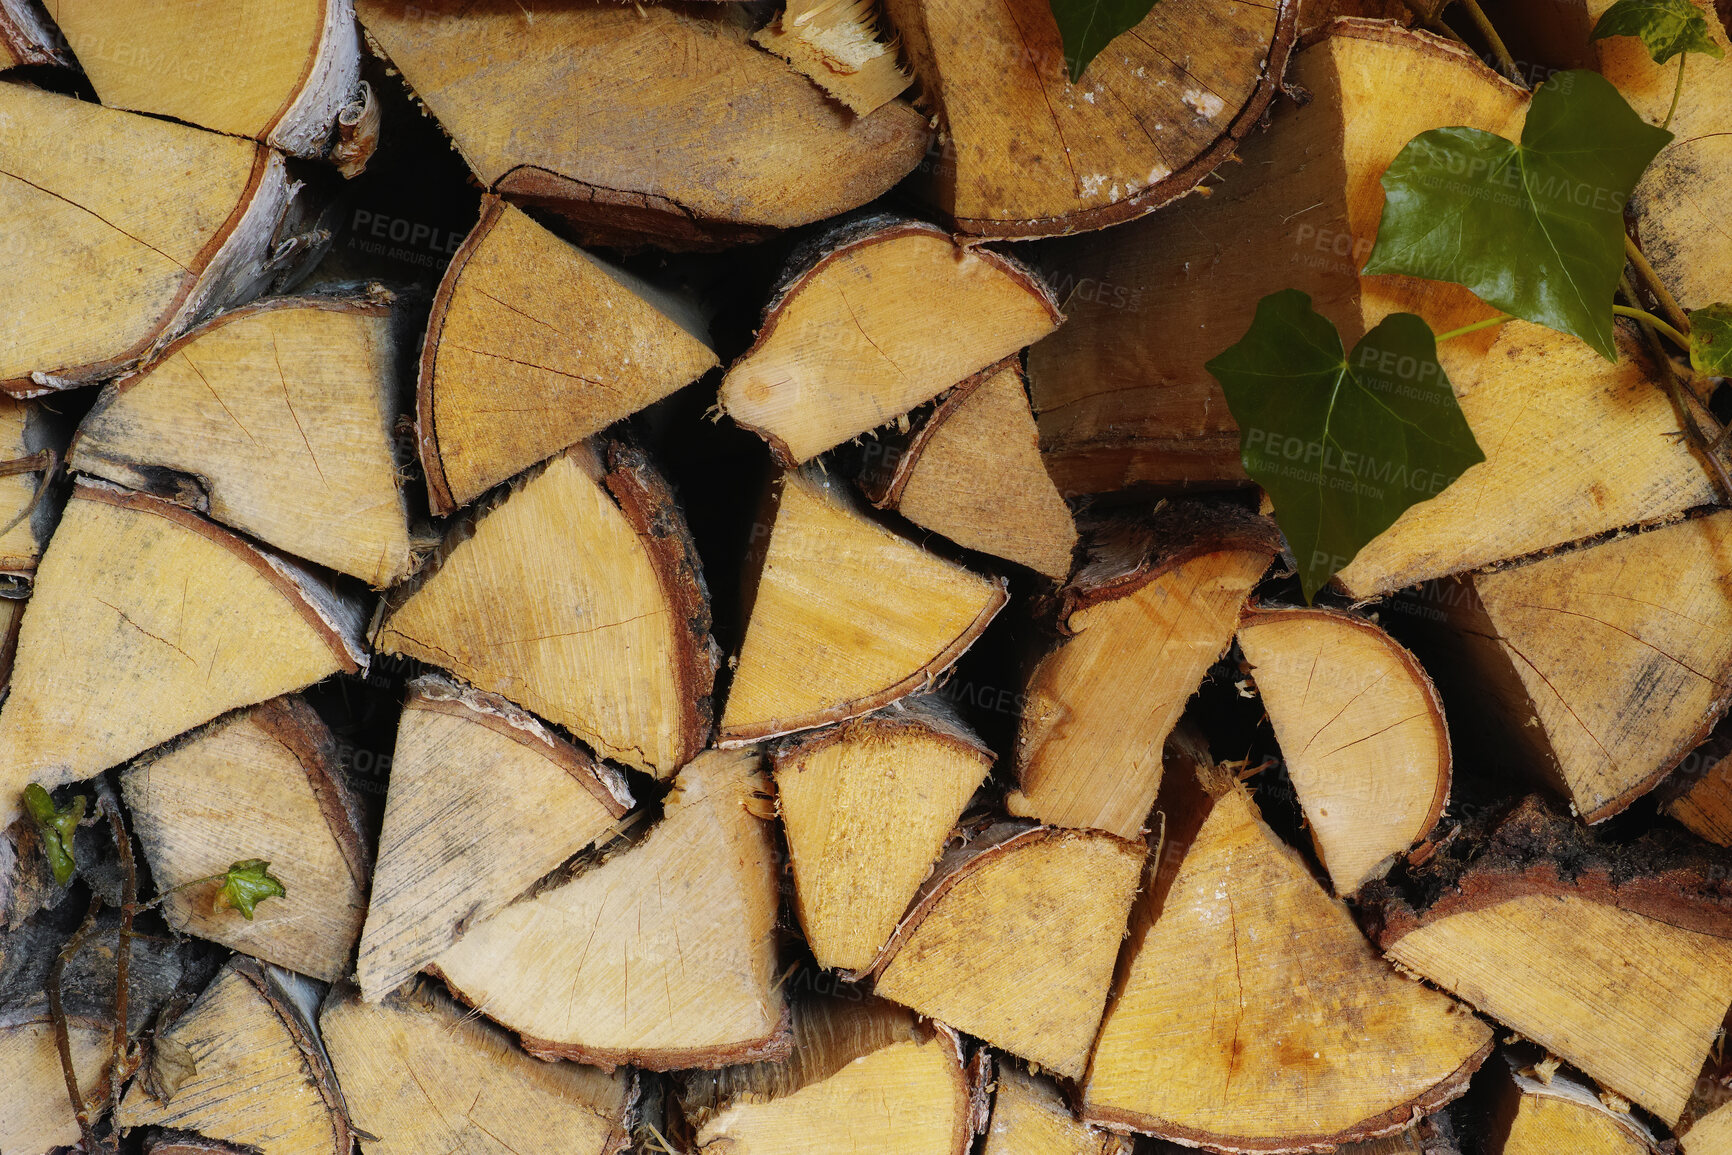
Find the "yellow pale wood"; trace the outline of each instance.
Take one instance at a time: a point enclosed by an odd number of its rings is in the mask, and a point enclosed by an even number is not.
[[[191,501],[215,519],[301,557],[384,588],[407,575],[411,565],[408,517],[390,448],[398,386],[390,315],[382,308],[310,300],[241,310],[216,319],[178,343],[168,355],[106,393],[81,426],[69,461],[74,468],[138,488],[149,488],[153,468],[190,475]]]
[[[1269,564],[1269,555],[1242,549],[1203,554],[1172,567],[1129,595],[1072,613],[1067,627],[1075,634],[1039,664],[1030,681],[1017,747],[1020,788],[1006,799],[1010,811],[1051,825],[1097,827],[1131,839],[1141,830],[1160,786],[1163,744],[1206,672],[1231,642],[1245,598]]]
[[[80,1130],[69,1099],[51,1022],[41,1021],[0,1026],[0,1125],[0,1152],[36,1155],[79,1143]],[[89,1025],[72,1022],[67,1029],[73,1064],[86,1098],[95,1098],[91,1089],[99,1085],[110,1051],[111,1033]]]
[[[29,457],[58,440],[50,433],[41,403],[0,397],[0,461],[12,461]],[[38,531],[49,511],[39,504],[37,511],[0,535],[0,575],[31,576],[35,570],[48,533]],[[41,482],[41,473],[21,473],[0,479],[0,524],[10,523],[30,505]]]
[[[511,906],[478,925],[436,960],[436,968],[463,999],[521,1035],[539,1053],[556,1053],[610,1065],[629,1060],[658,1067],[719,1066],[776,1037],[784,1013],[775,982],[776,867],[767,824],[746,807],[767,784],[750,752],[707,752],[682,771],[662,820],[641,843],[568,882]]]
[[[496,483],[652,403],[701,376],[718,362],[707,345],[659,307],[652,290],[552,234],[516,208],[502,203],[485,209],[466,256],[454,262],[441,291],[444,304],[423,363],[423,438],[430,441],[446,491],[433,496],[442,507],[466,504]]]
[[[376,1138],[362,1140],[369,1155],[609,1155],[624,1137],[623,1123],[631,1092],[631,1076],[572,1063],[544,1063],[523,1053],[502,1030],[463,1011],[431,989],[414,989],[372,1006],[351,992],[330,999],[320,1013],[321,1034],[354,1124]]]
[[[795,910],[819,966],[859,971],[871,965],[940,855],[949,832],[990,770],[992,756],[976,737],[941,719],[927,720],[912,711],[903,714],[894,708],[847,725],[839,738],[811,752],[796,751],[777,756],[775,776],[781,817],[787,834],[795,884]]]
[[[1297,853],[1265,826],[1248,794],[1235,786],[1217,801],[1178,868],[1157,918],[1140,937],[1102,1029],[1084,1089],[1084,1117],[1116,1121],[1205,1144],[1313,1142],[1397,1128],[1410,1122],[1410,1106],[1450,1080],[1463,1080],[1491,1040],[1491,1031],[1447,997],[1395,973],[1366,942],[1343,905],[1324,894]]]
[[[1644,174],[1631,199],[1643,250],[1659,277],[1683,309],[1697,309],[1732,297],[1723,271],[1732,267],[1732,237],[1716,207],[1724,202],[1732,182],[1732,115],[1730,109],[1715,132],[1681,139],[1664,149]],[[1699,71],[1686,79],[1686,92],[1705,81]],[[1692,71],[1704,59],[1700,54],[1691,55]]]
[[[1732,1002],[1732,943],[1579,897],[1533,895],[1441,919],[1405,935],[1388,948],[1391,957],[1588,1073],[1604,1086],[1650,1110],[1670,1124],[1682,1113],[1719,1024]]]
[[[1700,1118],[1681,1138],[1681,1147],[1685,1155],[1732,1155],[1732,1105],[1725,1105]]]
[[[721,725],[723,741],[736,743],[812,727],[862,714],[922,688],[958,658],[1007,600],[1003,585],[933,555],[855,512],[830,483],[793,471],[784,477],[772,534]]]
[[[466,927],[493,914],[611,827],[633,800],[621,776],[593,762],[505,700],[463,689],[440,678],[417,681],[399,723],[377,860],[355,973],[363,996],[374,1003],[454,942]]]
[[[1573,1155],[1648,1155],[1652,1148],[1613,1118],[1610,1112],[1598,1104],[1545,1095],[1523,1095],[1498,1155],[1554,1155],[1559,1152],[1569,1152]]]
[[[1038,829],[1016,841],[984,852],[964,865],[934,902],[913,914],[875,985],[876,993],[1075,1080],[1082,1075],[1105,1002],[1130,906],[1139,884],[1146,847],[1098,832]]]
[[[0,218],[16,223],[10,234],[21,246],[8,255],[8,273],[0,292],[0,382],[28,381],[32,373],[91,376],[91,367],[122,364],[145,350],[175,316],[200,279],[237,213],[251,203],[262,159],[259,145],[14,84],[0,84]]]
[[[1060,581],[1070,573],[1077,533],[1070,511],[1042,465],[1037,431],[1019,369],[1007,365],[965,395],[939,407],[910,453],[917,453],[907,471],[895,506],[902,515],[967,547],[1015,561]]]
[[[602,755],[662,776],[671,775],[692,754],[681,662],[689,662],[684,622],[678,621],[648,546],[603,486],[596,451],[585,444],[555,459],[474,524],[474,535],[456,543],[436,572],[385,619],[375,641],[379,649],[411,656],[448,670],[481,689],[497,693],[566,728]]]
[[[236,707],[289,693],[358,664],[348,646],[286,577],[261,573],[271,563],[251,547],[211,525],[198,532],[180,520],[193,515],[118,506],[103,499],[74,495],[39,568],[35,589],[21,624],[11,692],[0,713],[0,826],[17,817],[20,792],[31,781],[50,787],[89,777]]]
[[[1704,15],[1709,36],[1723,52],[1719,58],[1692,52],[1686,67],[1685,85],[1669,127],[1679,142],[1732,128],[1732,43],[1712,0],[1690,0]],[[1597,56],[1599,69],[1643,118],[1657,125],[1667,118],[1677,80],[1678,59],[1657,66],[1638,37],[1613,37],[1591,43],[1589,53]],[[1562,10],[1578,7],[1586,13],[1585,27],[1591,28],[1615,0],[1577,0]]]
[[[1411,1132],[1399,1134],[1361,1143],[1344,1144],[1337,1147],[1337,1155],[1425,1155],[1425,1150],[1419,1139]]]
[[[258,711],[247,711],[163,755],[128,769],[121,777],[124,796],[158,892],[167,895],[160,909],[171,927],[326,982],[344,976],[366,911],[366,876],[358,871],[359,832],[351,827],[336,831],[316,792],[338,789],[323,767],[304,767],[296,751],[264,724]],[[177,890],[182,885],[224,873],[236,860],[264,858],[288,894],[259,903],[250,921],[234,909],[215,906],[218,882]]]
[[[1237,636],[1269,717],[1319,855],[1339,894],[1351,894],[1431,829],[1446,802],[1450,778],[1450,746],[1440,702],[1422,667],[1391,638],[1369,622],[1323,611],[1291,610],[1253,614]]]
[[[1732,846],[1732,758],[1721,758],[1680,794],[1666,802],[1664,811],[1698,836],[1722,846]]]
[[[752,41],[786,59],[793,67],[858,115],[868,115],[902,93],[913,79],[900,65],[896,45],[881,39],[875,7],[864,0],[791,0],[776,19],[753,34]]]
[[[1007,1064],[999,1065],[983,1155],[1129,1155],[1132,1149],[1131,1139],[1090,1127],[1076,1120],[1058,1088],[1049,1078],[1029,1074]]]
[[[120,1127],[160,1126],[196,1132],[225,1142],[255,1146],[268,1155],[343,1155],[347,1141],[339,1151],[336,1126],[310,1066],[284,1019],[254,984],[230,965],[208,986],[195,1004],[168,1029],[165,1036],[188,1051],[195,1067],[165,1104],[150,1098],[141,1079],[133,1081],[114,1117]]]
[[[789,463],[799,463],[910,410],[949,387],[1051,332],[1061,319],[1048,296],[1023,268],[992,252],[962,248],[945,233],[929,226],[892,225],[838,248],[800,278],[772,308],[755,345],[729,369],[721,388],[721,404],[735,420],[762,433]]]

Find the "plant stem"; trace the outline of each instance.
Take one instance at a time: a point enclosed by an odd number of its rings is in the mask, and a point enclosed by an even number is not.
[[[1632,318],[1651,326],[1685,349],[1689,349],[1689,338],[1670,324],[1644,309],[1614,304],[1613,309],[1614,314]]]
[[[1511,314],[1499,314],[1489,318],[1456,328],[1436,335],[1435,341],[1440,344],[1445,341],[1493,326],[1502,324],[1515,319]]]
[[[1688,52],[1681,52],[1679,56],[1679,65],[1675,88],[1667,115],[1661,126],[1663,130],[1668,129],[1677,110],[1683,86],[1684,76],[1684,66],[1688,56]]]
[[[137,873],[132,844],[118,807],[107,797],[99,804],[108,816],[123,871],[122,903],[117,954],[116,987],[113,1006],[114,1023],[109,1064],[111,1107],[117,1107],[129,1034],[128,1026],[129,973],[137,890]],[[118,1152],[118,1131],[115,1132],[116,1148]]]
[[[1688,333],[1690,326],[1686,315],[1670,292],[1664,285],[1651,264],[1635,241],[1626,234],[1624,238],[1626,257],[1633,266],[1642,285],[1658,303],[1673,327],[1684,333]]]
[[[98,1150],[87,1108],[73,1063],[68,1026],[61,995],[62,978],[67,961],[79,950],[94,927],[102,904],[100,896],[93,894],[84,922],[57,956],[50,969],[46,990],[48,1006],[64,1080],[81,1136],[84,1150],[93,1154]]]
[[[1506,46],[1477,0],[1460,0],[1461,4],[1487,42],[1499,64],[1500,68],[1511,81],[1526,87],[1522,82],[1516,65]]]
[[[1683,435],[1701,455],[1714,475],[1723,496],[1732,501],[1732,481],[1716,450],[1726,435],[1724,427],[1712,441],[1703,431],[1684,396],[1676,366],[1660,342],[1659,337],[1650,321],[1652,316],[1640,310],[1632,310],[1637,322],[1663,377],[1665,390],[1679,418]],[[1633,301],[1638,299],[1627,273],[1620,276],[1620,287],[1626,297]],[[1692,390],[1691,398],[1701,403]]]

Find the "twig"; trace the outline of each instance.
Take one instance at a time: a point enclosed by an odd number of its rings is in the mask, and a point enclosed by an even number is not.
[[[109,1066],[111,1107],[118,1108],[118,1098],[129,1033],[128,1028],[129,973],[137,892],[137,870],[131,841],[118,808],[109,798],[103,797],[98,804],[107,812],[123,871],[123,885],[116,972],[116,987],[113,1005],[114,1022]],[[116,1132],[116,1149],[118,1153],[118,1132]]]
[[[1477,0],[1460,0],[1462,7],[1466,10],[1476,27],[1485,38],[1499,64],[1501,70],[1513,83],[1522,84],[1517,67],[1506,46]]]
[[[1712,440],[1704,433],[1684,396],[1675,364],[1662,344],[1649,316],[1644,313],[1633,318],[1642,332],[1651,354],[1659,365],[1667,394],[1680,420],[1684,436],[1707,462],[1725,499],[1732,503],[1732,479],[1715,451],[1725,436],[1724,429]],[[1620,286],[1626,297],[1633,301],[1638,299],[1627,272],[1620,277]]]
[[[50,970],[46,992],[52,1026],[66,1088],[80,1131],[84,1151],[93,1153],[98,1150],[91,1122],[73,1063],[68,1026],[61,995],[63,972],[68,961],[79,950],[94,927],[102,904],[100,896],[93,893],[85,921],[57,956]]]
[[[0,478],[40,470],[44,474],[29,503],[0,530],[0,538],[28,518],[35,510],[51,484],[60,467],[61,457],[57,450],[45,449],[27,457],[0,462]]]
[[[1613,314],[1631,318],[1645,323],[1663,334],[1687,351],[1690,347],[1689,338],[1683,333],[1655,315],[1644,309],[1613,304]]]
[[[1688,333],[1690,326],[1687,316],[1662,282],[1654,268],[1634,240],[1627,233],[1624,238],[1626,257],[1634,268],[1643,288],[1653,297],[1674,328],[1683,333]]]
[[[1662,129],[1668,129],[1674,117],[1680,101],[1684,78],[1684,66],[1689,54],[1688,52],[1680,52],[1679,57],[1679,67],[1674,91],[1668,112],[1662,124]]]

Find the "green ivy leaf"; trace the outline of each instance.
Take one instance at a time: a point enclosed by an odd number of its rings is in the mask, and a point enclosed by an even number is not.
[[[1602,14],[1589,37],[1594,41],[1610,37],[1639,36],[1655,64],[1662,64],[1684,52],[1698,52],[1718,58],[1723,55],[1722,49],[1711,37],[1706,16],[1691,0],[1619,0]]]
[[[216,908],[233,907],[249,921],[253,919],[256,904],[270,897],[286,898],[286,891],[280,880],[268,873],[269,861],[253,859],[234,862],[224,875],[215,902]]]
[[[1307,601],[1369,541],[1390,526],[1404,510],[1441,492],[1469,467],[1484,459],[1437,358],[1435,337],[1421,317],[1393,313],[1363,337],[1348,358],[1334,324],[1312,309],[1310,296],[1294,289],[1265,296],[1245,337],[1206,364],[1221,385],[1241,435],[1242,460],[1249,475],[1270,493],[1276,518],[1294,554]]]
[[[1116,37],[1140,23],[1152,9],[1156,0],[1051,0],[1051,7],[1060,31],[1071,82],[1077,82],[1090,62]]]
[[[1457,126],[1424,132],[1406,145],[1382,178],[1387,197],[1376,243],[1364,272],[1404,274],[1461,284],[1490,304],[1512,315],[1578,336],[1609,360],[1615,360],[1613,298],[1625,262],[1622,208],[1644,170],[1673,134],[1645,123],[1607,80],[1591,71],[1558,72],[1534,94],[1519,145],[1482,130]]]
[[[40,832],[45,852],[57,884],[64,887],[76,872],[77,866],[74,855],[74,838],[77,827],[86,814],[86,797],[77,794],[65,809],[57,808],[48,791],[33,782],[24,789],[24,800],[27,811]]]
[[[1717,377],[1732,377],[1732,304],[1716,303],[1691,311],[1690,316],[1690,358],[1693,369],[1703,375]]]

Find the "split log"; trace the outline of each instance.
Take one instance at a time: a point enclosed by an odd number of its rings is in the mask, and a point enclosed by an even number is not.
[[[1722,1102],[1710,1111],[1697,1118],[1688,1129],[1681,1134],[1679,1142],[1683,1155],[1728,1155],[1732,1150],[1732,1102]]]
[[[349,1155],[353,1138],[339,1091],[314,1023],[321,989],[309,979],[239,957],[229,963],[193,1005],[158,1034],[189,1059],[193,1069],[184,1076],[164,1101],[153,1096],[144,1079],[133,1082],[114,1117],[119,1127],[161,1126],[190,1131],[219,1141],[262,1150],[269,1155]]]
[[[1489,1148],[1498,1155],[1548,1155],[1565,1150],[1575,1155],[1649,1155],[1658,1149],[1658,1139],[1628,1112],[1609,1109],[1590,1085],[1556,1072],[1543,1080],[1512,1069],[1508,1078],[1497,1085]]]
[[[1056,1084],[1047,1077],[1029,1074],[1009,1063],[999,1063],[996,1075],[990,1122],[982,1155],[1133,1155],[1133,1142],[1128,1138],[1077,1122]]]
[[[158,891],[166,895],[161,912],[172,927],[326,982],[344,976],[366,911],[370,855],[357,804],[335,767],[335,744],[327,727],[302,699],[290,697],[264,702],[131,765],[121,776],[123,794]],[[182,885],[223,873],[233,862],[265,858],[288,894],[261,906],[252,919],[213,905],[218,883],[178,890]]]
[[[1684,1109],[1732,998],[1732,916],[1727,897],[1728,861],[1704,856],[1702,844],[1658,828],[1632,844],[1613,843],[1531,797],[1489,830],[1469,831],[1417,869],[1412,901],[1379,882],[1366,890],[1367,906],[1380,910],[1377,937],[1391,959],[1437,984],[1584,1071],[1605,1087],[1673,1124]]]
[[[0,1150],[28,1155],[41,1155],[78,1144],[81,1132],[69,1099],[53,1027],[48,1018],[0,1013],[0,1083],[7,1091],[0,1105]],[[110,1056],[111,1030],[106,1023],[77,1020],[66,1024],[72,1062],[88,1112],[98,1114],[109,1089],[106,1067]]]
[[[1208,785],[1221,792],[1183,854],[1146,893],[1133,919],[1129,958],[1106,1016],[1083,1089],[1082,1118],[1229,1152],[1310,1152],[1397,1132],[1461,1094],[1492,1048],[1492,1032],[1452,1000],[1396,973],[1370,948],[1343,904],[1326,896],[1299,855],[1264,824],[1248,792],[1230,781]]]
[[[800,1001],[793,1006],[793,1050],[788,1058],[684,1076],[680,1104],[695,1127],[697,1149],[740,1155],[797,1155],[804,1152],[845,1150],[858,1155],[967,1155],[976,1130],[976,1096],[955,1034],[943,1026],[923,1026],[907,1011],[877,999],[857,1001],[836,997]]]
[[[48,788],[87,778],[235,708],[298,690],[337,672],[364,668],[361,611],[308,572],[175,505],[92,480],[77,485],[39,570],[35,591],[22,618],[12,689],[0,712],[0,825],[16,818],[23,786],[35,781]]]
[[[1451,776],[1450,742],[1440,701],[1428,675],[1411,654],[1371,622],[1351,615],[1322,609],[1258,609],[1247,614],[1237,636],[1275,734],[1318,854],[1339,895],[1350,895],[1387,870],[1393,858],[1424,837],[1437,822],[1448,799]]]
[[[885,6],[921,83],[923,101],[942,114],[944,155],[923,191],[954,219],[961,231],[991,237],[1045,236],[1104,227],[1142,215],[1192,190],[1229,156],[1262,116],[1284,72],[1296,32],[1298,4],[1217,6],[1198,0],[1164,3],[1104,48],[1074,84],[1069,82],[1066,48],[1049,6],[1030,0],[986,8],[947,0],[892,0]]]
[[[364,998],[375,1003],[457,940],[467,927],[492,916],[536,882],[610,829],[634,801],[623,778],[503,699],[430,674],[411,683],[398,730],[378,856],[355,974]]]
[[[32,464],[40,467],[0,478],[0,525],[10,526],[0,537],[0,596],[26,593],[58,516],[63,497],[56,487],[38,496],[45,479],[49,453],[64,450],[66,440],[59,423],[41,403],[0,395],[0,464],[22,468]]]
[[[845,720],[877,709],[930,685],[960,658],[1009,599],[1004,579],[992,580],[926,552],[857,512],[839,483],[798,471],[782,476],[773,527],[720,727],[721,745],[736,746]]]
[[[0,286],[0,311],[10,319],[0,353],[0,389],[26,395],[88,383],[122,371],[221,306],[257,296],[277,274],[271,255],[295,249],[277,236],[295,192],[280,155],[261,145],[10,83],[0,85],[0,123],[8,126],[0,145],[0,216],[11,222],[21,247],[10,255],[8,275]]]
[[[640,12],[597,0],[574,4],[556,0],[422,0],[358,0],[357,11],[368,32],[443,127],[484,186],[514,201],[559,212],[590,242],[703,248],[736,244],[842,213],[884,193],[921,160],[930,134],[924,118],[904,101],[893,101],[870,115],[857,118],[779,60],[751,44],[748,18],[724,5],[652,5]]]
[[[611,1069],[624,1062],[654,1070],[721,1066],[788,1054],[788,1016],[776,982],[777,869],[770,831],[759,813],[769,814],[770,788],[754,753],[712,751],[701,755],[680,773],[662,819],[639,844],[480,923],[435,961],[432,968],[466,1003],[519,1034],[527,1051],[541,1058],[569,1058]]]
[[[883,42],[874,5],[864,0],[791,0],[770,23],[752,34],[753,42],[785,59],[798,71],[861,117],[869,115],[905,91],[914,78],[900,66],[896,44]]]
[[[1732,847],[1732,751],[1726,738],[1717,734],[1687,758],[1684,765],[1664,782],[1662,811],[1698,836],[1723,847]]]
[[[990,769],[994,755],[940,700],[919,694],[857,720],[794,739],[773,751],[773,763],[780,813],[786,831],[794,881],[794,907],[814,956],[820,967],[862,972],[872,965],[943,850],[947,837]]]
[[[1438,599],[1453,628],[1445,643],[1458,664],[1445,686],[1475,708],[1488,759],[1535,772],[1591,824],[1618,813],[1648,791],[1707,735],[1732,702],[1732,606],[1723,588],[1724,575],[1732,570],[1732,513],[1718,513],[1464,579],[1443,588]]]
[[[441,666],[482,690],[499,694],[567,729],[602,755],[665,779],[705,746],[710,726],[710,694],[718,657],[709,636],[708,600],[694,546],[670,491],[641,451],[619,442],[585,443],[573,447],[515,483],[498,501],[455,528],[425,576],[397,592],[374,631],[375,648]]]
[[[1141,830],[1160,787],[1163,744],[1208,669],[1230,645],[1246,597],[1280,549],[1271,522],[1230,507],[1175,503],[1141,520],[1116,520],[1101,527],[1091,545],[1090,559],[1060,595],[1059,627],[1069,636],[1040,662],[1031,675],[1017,743],[1018,790],[1006,800],[1011,812],[1057,826],[1096,827],[1132,839]]]
[[[148,5],[113,5],[101,0],[53,0],[53,16],[104,105],[168,117],[224,133],[253,138],[292,155],[317,158],[328,154],[338,130],[338,113],[361,100],[360,53],[351,0],[249,0],[213,5],[194,0]]]
[[[1660,124],[1671,114],[1670,128],[1679,142],[1732,128],[1732,97],[1727,94],[1732,81],[1732,36],[1716,9],[1715,0],[1689,0],[1704,16],[1708,36],[1724,53],[1718,58],[1702,53],[1692,53],[1686,69],[1686,81],[1674,112],[1671,107],[1679,67],[1676,60],[1656,65],[1640,38],[1625,36],[1602,39],[1585,45],[1585,53],[1639,114],[1650,123]],[[1615,0],[1571,0],[1558,6],[1562,13],[1581,11],[1587,18],[1573,24],[1585,31],[1594,25]]]
[[[352,1121],[370,1155],[555,1155],[613,1155],[627,1144],[637,1096],[636,1077],[624,1072],[611,1074],[574,1063],[544,1063],[523,1053],[503,1031],[463,1011],[424,979],[377,1005],[363,1001],[352,988],[335,988],[320,1011],[320,1030]]]
[[[1147,845],[1098,831],[1070,831],[1005,823],[967,840],[941,860],[925,890],[886,948],[875,983],[876,993],[1071,1079],[1082,1077],[1105,1004],[1131,903],[1139,887]]]
[[[940,228],[876,215],[843,226],[816,241],[793,261],[793,271],[768,305],[755,343],[730,367],[720,389],[720,405],[737,423],[762,435],[783,465],[796,465],[895,418],[1051,332],[1064,318],[1041,280],[1018,261],[988,249],[964,247]]]
[[[878,508],[887,508],[966,547],[1022,564],[1058,582],[1069,576],[1078,535],[1069,509],[1045,470],[1039,450],[1039,439],[1019,364],[1013,356],[958,385],[896,454],[893,469],[882,484],[867,483],[867,495]]]
[[[408,575],[412,562],[408,515],[390,445],[400,399],[392,295],[376,289],[366,296],[277,298],[223,314],[172,343],[138,371],[108,386],[79,427],[68,458],[72,468],[177,502],[302,558],[385,588]]]
[[[444,514],[475,499],[492,486],[675,391],[719,364],[690,305],[561,240],[516,208],[492,196],[484,197],[480,220],[448,266],[437,292],[422,349],[418,393],[419,446],[433,512]]]
[[[0,70],[20,66],[47,66],[70,67],[73,63],[63,38],[43,8],[41,0],[0,0]]]

